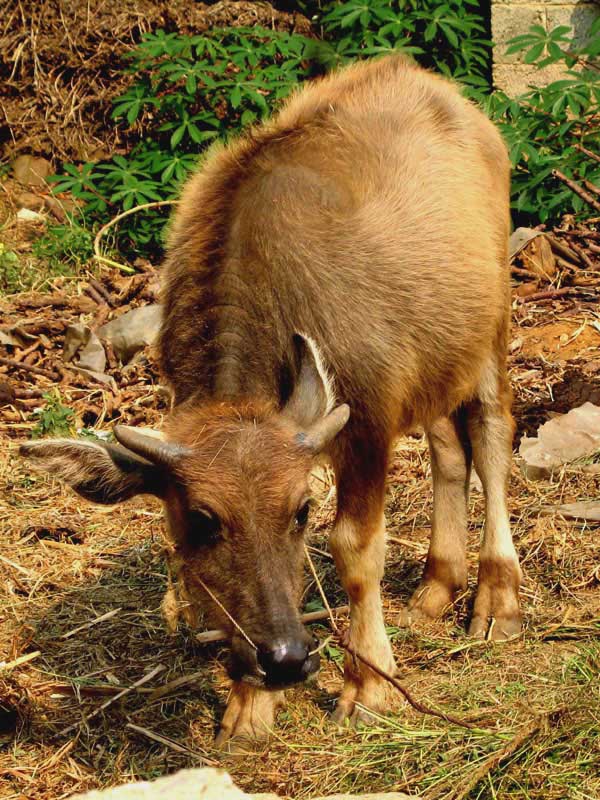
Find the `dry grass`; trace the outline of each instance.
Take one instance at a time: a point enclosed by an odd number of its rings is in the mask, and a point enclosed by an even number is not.
[[[449,619],[411,632],[394,627],[398,611],[416,584],[427,545],[430,492],[425,444],[417,437],[400,443],[390,479],[388,518],[391,537],[385,584],[386,614],[402,679],[417,697],[438,708],[461,714],[481,727],[470,731],[419,715],[405,704],[372,727],[357,731],[335,729],[325,718],[340,687],[339,651],[329,646],[319,687],[292,691],[269,750],[225,763],[241,787],[303,798],[315,793],[401,788],[431,798],[597,798],[600,794],[600,605],[597,531],[539,512],[542,507],[596,495],[594,476],[566,472],[551,482],[526,484],[515,466],[511,492],[514,530],[526,577],[523,593],[526,629],[520,641],[501,646],[473,643],[463,634],[472,592],[462,599]],[[43,477],[33,476],[7,447],[1,462],[2,529],[0,570],[4,586],[0,659],[8,661],[39,650],[39,656],[10,670],[0,669],[0,720],[3,748],[0,755],[0,796],[7,798],[60,798],[82,789],[149,777],[221,757],[212,750],[212,740],[228,690],[218,646],[200,647],[189,629],[168,635],[159,608],[167,585],[159,505],[144,498],[111,510],[81,504],[73,494]],[[86,724],[85,719],[106,700],[159,665],[166,667],[149,685],[127,695]],[[315,560],[332,604],[344,601],[329,561],[317,555]],[[321,549],[327,548],[324,526],[332,515],[334,499],[330,495],[320,508],[311,542]],[[474,557],[482,515],[481,494],[473,492],[470,553]],[[154,699],[152,690],[195,672],[194,680]],[[178,743],[179,751],[128,727],[130,723]],[[119,612],[66,638],[67,633],[115,609]],[[468,788],[479,766],[482,774],[474,787]],[[318,598],[312,587],[307,600]]]

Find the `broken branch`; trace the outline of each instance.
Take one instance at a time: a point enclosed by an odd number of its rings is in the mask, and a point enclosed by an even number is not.
[[[584,189],[577,183],[560,171],[556,169],[552,171],[552,176],[557,178],[567,186],[585,202],[597,211],[600,211],[600,202],[595,199],[589,192]]]
[[[202,644],[207,644],[228,640],[228,635],[224,630],[216,630],[211,630],[199,633],[195,637],[198,642]],[[305,613],[301,617],[302,623],[307,624],[329,618],[329,612],[326,608],[318,611]],[[350,610],[348,605],[345,605],[333,609],[337,614],[346,613]]]
[[[0,356],[0,364],[6,365],[15,369],[19,369],[48,378],[55,381],[59,379],[59,376],[49,370],[31,365],[24,362],[20,362],[15,360]]]
[[[74,730],[81,724],[86,724],[115,702],[149,681],[165,669],[164,665],[160,664],[130,686],[124,689],[120,692],[107,700],[91,713],[83,717],[81,721],[69,726],[58,733],[57,736],[62,736]]]

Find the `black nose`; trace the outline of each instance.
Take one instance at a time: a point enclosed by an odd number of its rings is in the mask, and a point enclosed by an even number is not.
[[[266,646],[259,647],[257,656],[259,665],[265,671],[267,683],[286,685],[303,681],[318,668],[319,663],[318,654],[310,655],[308,643],[294,639],[280,639]]]

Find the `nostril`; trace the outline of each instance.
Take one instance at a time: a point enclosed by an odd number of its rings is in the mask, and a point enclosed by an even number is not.
[[[297,640],[280,640],[267,647],[259,648],[258,653],[258,662],[268,675],[279,680],[292,680],[301,674],[302,668],[309,656],[309,648],[304,642]]]

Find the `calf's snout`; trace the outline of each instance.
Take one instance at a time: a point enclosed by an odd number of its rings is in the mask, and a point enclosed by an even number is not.
[[[318,670],[320,662],[318,653],[313,652],[315,648],[314,640],[303,637],[301,638],[285,638],[279,639],[258,648],[257,657],[258,663],[264,672],[267,684],[286,685],[302,682]]]

